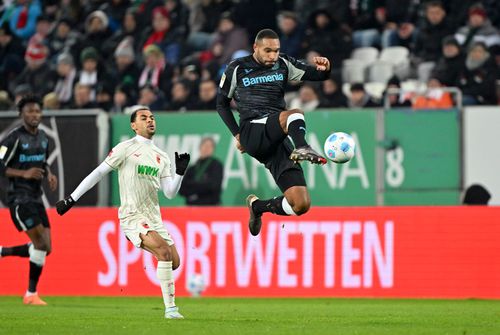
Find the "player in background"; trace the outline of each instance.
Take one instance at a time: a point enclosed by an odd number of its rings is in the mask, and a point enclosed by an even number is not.
[[[233,60],[228,66],[220,81],[217,103],[217,111],[235,138],[239,151],[247,153],[266,166],[284,195],[263,201],[251,193],[247,198],[247,205],[250,213],[249,228],[252,235],[258,235],[261,228],[261,215],[267,211],[279,215],[300,215],[307,212],[311,203],[302,168],[297,162],[306,161],[316,164],[326,164],[326,159],[312,149],[305,140],[306,126],[303,112],[298,109],[286,110],[284,95],[287,82],[308,80],[315,81],[329,79],[330,63],[326,57],[314,57],[315,66],[307,65],[289,56],[279,53],[280,43],[278,36],[273,30],[264,29],[257,34],[253,48],[254,54]],[[239,126],[230,108],[231,98],[236,103],[240,118]]]
[[[182,154],[175,153],[175,162],[176,174],[172,176],[171,171],[171,164],[167,154],[154,145],[152,139],[156,129],[156,125],[154,116],[147,106],[133,106],[130,121],[136,136],[115,146],[104,161],[81,182],[71,195],[56,203],[57,212],[61,215],[65,214],[80,198],[107,174],[113,170],[118,170],[120,197],[120,206],[118,214],[120,221],[120,225],[126,236],[136,247],[141,248],[153,254],[158,259],[157,274],[160,284],[165,306],[165,318],[172,319],[179,319],[183,318],[175,304],[175,286],[172,272],[179,267],[180,259],[173,240],[163,224],[160,212],[158,196],[158,190],[161,189],[166,197],[171,199],[177,194],[190,159],[190,155],[186,153]]]
[[[51,251],[51,240],[50,225],[42,199],[42,179],[47,178],[50,190],[55,191],[57,187],[57,177],[51,173],[47,160],[49,156],[48,145],[49,141],[45,132],[38,128],[42,118],[42,102],[37,96],[29,94],[23,97],[17,104],[19,114],[23,121],[22,125],[11,132],[0,144],[0,175],[7,177],[9,181],[7,196],[7,204],[10,210],[11,217],[18,231],[24,231],[32,243],[10,247],[0,246],[0,257],[16,256],[29,258],[29,280],[28,289],[23,298],[23,304],[40,305],[47,305],[38,295],[37,286],[47,257]]]

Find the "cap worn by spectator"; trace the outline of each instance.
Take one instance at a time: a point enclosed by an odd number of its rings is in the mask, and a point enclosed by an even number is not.
[[[132,38],[131,37],[127,37],[120,42],[115,51],[114,56],[117,57],[123,56],[124,57],[129,57],[133,59],[135,58],[135,55],[132,42]]]
[[[74,65],[73,57],[68,53],[61,53],[57,58],[57,62],[58,66],[60,64]]]
[[[82,63],[86,61],[87,60],[92,59],[96,61],[98,60],[99,56],[97,50],[93,47],[85,47],[87,48],[83,49],[80,55],[80,60]]]

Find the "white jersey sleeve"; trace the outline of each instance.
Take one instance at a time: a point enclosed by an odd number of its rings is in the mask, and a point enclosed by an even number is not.
[[[172,177],[171,167],[171,163],[170,160],[167,155],[162,155],[162,159],[164,159],[165,163],[162,170],[160,174],[160,178]]]
[[[127,154],[127,148],[129,145],[128,141],[120,143],[113,148],[109,153],[104,162],[108,164],[111,168],[116,169],[114,170],[119,169],[122,164],[126,158]]]

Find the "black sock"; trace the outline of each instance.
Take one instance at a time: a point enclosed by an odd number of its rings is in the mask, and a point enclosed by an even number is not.
[[[257,200],[252,203],[252,208],[254,212],[258,215],[266,212],[270,212],[274,214],[287,216],[285,215],[289,215],[283,210],[282,203],[284,196],[280,196],[267,200]]]
[[[288,126],[288,134],[292,139],[296,148],[302,147],[307,145],[306,139],[305,138],[306,130],[306,126],[305,121],[301,119],[299,119],[292,121]]]
[[[30,244],[24,244],[26,245],[22,245],[11,247],[3,247],[1,253],[2,258],[3,256],[9,256],[29,257],[29,248]]]
[[[43,266],[40,266],[32,262],[30,262],[29,280],[29,284],[28,291],[33,293],[37,291],[37,286],[40,276],[42,272]]]

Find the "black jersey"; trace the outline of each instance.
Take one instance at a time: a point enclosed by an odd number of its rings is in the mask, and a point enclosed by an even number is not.
[[[279,113],[287,109],[284,98],[285,88],[288,81],[300,81],[309,80],[314,81],[327,79],[329,76],[329,71],[318,71],[314,66],[308,65],[303,62],[281,53],[277,61],[273,67],[267,67],[257,62],[252,55],[236,59],[229,64],[221,79],[219,86],[219,94],[228,99],[234,98],[240,115],[240,121],[252,120],[264,117],[272,113]],[[223,106],[218,105],[218,112],[223,116]],[[235,134],[235,128],[230,126],[231,133]]]
[[[30,133],[22,126],[13,130],[0,144],[0,175],[5,175],[6,168],[25,170],[35,167],[46,169],[48,156],[48,145],[49,141],[47,135],[43,130],[39,129],[35,135]],[[42,180],[18,178],[9,178],[9,186],[7,196],[7,202],[9,206],[21,203],[32,202],[41,202],[42,189],[41,186]]]

